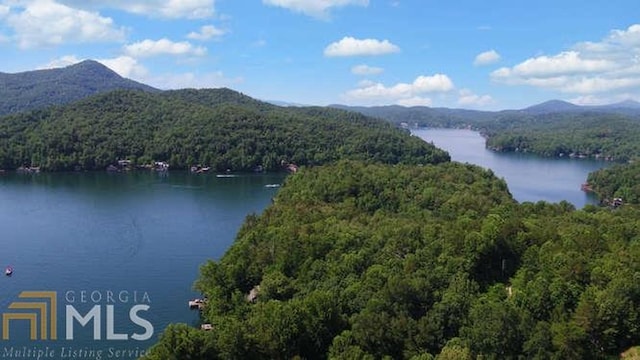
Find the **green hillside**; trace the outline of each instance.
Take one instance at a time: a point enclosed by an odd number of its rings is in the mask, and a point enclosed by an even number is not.
[[[235,242],[220,261],[204,264],[196,286],[208,299],[201,320],[213,327],[211,332],[187,324],[171,324],[144,359],[435,359],[597,359],[616,358],[625,350],[640,343],[640,307],[638,211],[628,206],[615,211],[590,207],[577,212],[571,204],[515,203],[506,189],[506,184],[486,169],[454,163],[418,167],[365,164],[347,161],[332,165],[305,169],[289,178],[269,208],[261,215],[248,217]]]
[[[343,159],[355,159],[391,163],[436,163],[450,160],[448,154],[382,121],[369,118],[357,113],[325,108],[282,108],[261,102],[227,89],[185,90],[157,93],[121,90],[99,95],[68,105],[8,116],[0,119],[0,168],[8,170],[24,166],[37,166],[48,171],[85,170],[103,170],[120,159],[128,159],[139,165],[157,161],[168,161],[172,169],[185,169],[194,164],[210,166],[219,171],[249,171],[259,166],[267,170],[278,170],[283,164],[316,165]]]

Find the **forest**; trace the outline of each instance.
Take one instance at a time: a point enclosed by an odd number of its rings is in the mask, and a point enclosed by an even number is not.
[[[342,159],[368,160],[389,163],[427,164],[448,161],[448,154],[381,120],[373,119],[357,113],[327,108],[284,108],[264,103],[228,89],[182,90],[153,93],[136,90],[119,90],[93,96],[74,103],[6,116],[0,119],[0,169],[11,170],[21,167],[38,167],[43,171],[103,170],[119,160],[130,160],[133,166],[149,164],[155,161],[168,162],[172,169],[187,169],[196,163],[220,171],[280,170],[283,164],[318,165]]]
[[[212,332],[185,324],[171,324],[144,359],[463,359],[597,359],[618,358],[622,352],[640,344],[640,262],[640,215],[635,207],[625,206],[615,210],[590,206],[578,211],[570,203],[516,203],[503,180],[496,178],[492,172],[469,164],[449,163],[419,166],[378,164],[348,160],[322,166],[304,168],[288,178],[271,205],[260,215],[248,216],[233,245],[221,259],[204,264],[195,286],[207,299],[201,322],[212,325]]]
[[[635,162],[630,164],[619,164],[593,172],[588,177],[587,182],[592,190],[602,199],[606,199],[611,200],[617,198],[621,198],[625,204],[640,205],[640,163]]]
[[[527,152],[548,157],[559,157],[566,156],[583,157],[622,162],[640,158],[640,144],[636,141],[640,135],[640,117],[636,118],[617,114],[593,113],[565,113],[543,114],[524,120],[508,117],[500,118],[495,123],[487,124],[482,131],[487,135],[487,147],[497,151],[512,151]]]

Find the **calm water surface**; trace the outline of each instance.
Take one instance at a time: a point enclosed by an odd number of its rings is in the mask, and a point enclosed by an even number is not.
[[[22,291],[57,291],[57,341],[29,341],[29,322],[25,320],[10,321],[10,339],[0,341],[0,358],[37,358],[26,355],[19,357],[19,351],[53,351],[53,358],[97,359],[102,358],[133,359],[154,342],[167,324],[173,322],[184,322],[197,325],[197,312],[187,309],[187,301],[199,295],[191,289],[200,267],[207,259],[218,259],[229,247],[247,214],[260,212],[269,204],[278,189],[268,184],[280,184],[284,179],[284,175],[253,175],[219,178],[214,174],[200,175],[172,172],[167,176],[144,172],[126,174],[84,173],[20,175],[11,173],[0,175],[0,266],[12,265],[15,270],[13,276],[0,278],[0,308],[3,313],[34,312],[34,310],[8,310],[12,302],[37,302],[42,300],[18,299]],[[66,306],[71,303],[83,317],[96,305],[100,305],[100,341],[95,341],[92,321],[84,327],[74,322],[74,341],[65,340]],[[146,329],[129,320],[129,309],[136,304],[149,305],[148,310],[138,312],[138,316],[152,323],[154,336],[148,341],[131,340],[132,333],[144,334]],[[114,305],[113,334],[126,334],[128,340],[106,340],[108,323],[107,305]],[[121,354],[115,355],[118,350],[132,350]]]
[[[478,165],[492,170],[497,176],[506,180],[510,191],[516,200],[521,202],[528,201],[536,202],[542,200],[552,202],[558,202],[565,200],[580,208],[587,204],[595,204],[599,201],[591,194],[587,194],[580,190],[581,184],[585,182],[589,173],[611,164],[606,162],[584,159],[554,158],[544,158],[530,154],[510,153],[496,153],[485,148],[485,139],[477,132],[469,130],[449,129],[420,129],[411,131],[413,134],[449,152],[453,160]]]
[[[0,340],[0,358],[38,359],[38,351],[49,359],[135,359],[156,340],[168,323],[184,322],[197,326],[197,312],[187,309],[187,301],[199,295],[191,289],[200,265],[208,259],[218,259],[229,247],[247,214],[262,212],[278,189],[269,184],[279,184],[285,179],[283,174],[217,177],[213,174],[201,175],[173,172],[164,177],[156,173],[137,172],[127,174],[85,173],[23,175],[9,173],[0,175],[0,268],[11,264],[15,270],[14,276],[0,278],[0,308],[4,315],[18,313],[37,313],[38,330],[43,316],[34,309],[9,309],[12,303],[39,303],[44,299],[18,298],[22,291],[55,291],[57,296],[57,341],[30,341],[28,320],[11,320],[9,340]],[[454,160],[476,164],[493,170],[497,176],[505,178],[514,197],[520,201],[553,201],[567,200],[580,207],[595,200],[579,190],[589,172],[608,164],[589,160],[547,159],[519,154],[500,154],[485,150],[483,138],[474,131],[415,129],[414,134],[448,151]],[[83,327],[74,319],[73,341],[65,339],[69,304],[83,317],[97,305],[100,313]],[[149,306],[136,314],[153,326],[153,336],[147,341],[131,340],[132,334],[145,334],[145,328],[130,318],[129,311],[135,305]],[[106,340],[109,332],[128,340]],[[96,341],[93,329],[99,319]],[[113,315],[109,317],[108,306],[113,306]]]

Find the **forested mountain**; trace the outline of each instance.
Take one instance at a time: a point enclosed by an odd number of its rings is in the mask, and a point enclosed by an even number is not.
[[[342,159],[355,159],[394,163],[436,163],[450,160],[448,154],[383,121],[369,118],[357,113],[325,108],[283,108],[261,102],[227,89],[185,90],[155,93],[132,90],[120,90],[98,95],[67,105],[12,115],[0,119],[0,169],[15,169],[21,166],[36,166],[49,171],[74,170],[101,170],[120,159],[129,159],[134,164],[147,164],[153,161],[167,161],[172,168],[186,168],[195,164],[212,167],[217,170],[248,171],[260,167],[266,170],[280,169],[283,164],[316,165]]]
[[[571,112],[577,111],[581,109],[581,107],[577,105],[564,101],[558,100],[552,100],[528,107],[522,111],[533,114],[544,113]]]
[[[527,359],[595,359],[618,358],[621,352],[640,343],[640,300],[638,231],[640,214],[631,206],[612,211],[591,206],[578,212],[569,204],[515,203],[504,184],[487,169],[454,163],[424,166],[394,166],[348,161],[330,165],[305,169],[288,178],[272,204],[262,215],[248,217],[236,240],[220,261],[204,264],[196,286],[208,299],[201,319],[212,326],[213,332],[183,324],[170,325],[144,359],[386,359]]]
[[[40,70],[9,74],[0,72],[0,116],[34,109],[38,109],[53,105],[66,104],[96,94],[118,89],[138,89],[153,92],[160,91],[149,86],[122,77],[105,66],[95,61],[89,60],[63,68]]]

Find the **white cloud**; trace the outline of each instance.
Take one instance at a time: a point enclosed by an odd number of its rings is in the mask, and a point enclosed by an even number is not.
[[[368,79],[364,79],[364,80],[359,81],[357,85],[358,88],[362,88],[372,86],[376,84],[377,83],[373,81]]]
[[[551,77],[561,75],[567,75],[593,73],[609,70],[615,67],[616,64],[606,59],[585,59],[578,51],[566,51],[554,56],[541,56],[529,59],[517,65],[511,69],[507,69],[507,75],[511,72],[515,75],[523,77]]]
[[[369,66],[365,64],[360,64],[362,65],[357,65],[351,68],[351,72],[355,75],[367,76],[370,75],[376,75],[380,74],[385,70],[381,68]]]
[[[480,107],[492,104],[494,102],[493,98],[489,95],[478,95],[474,93],[468,89],[461,89],[459,92],[458,104],[467,107],[471,106],[472,107]]]
[[[131,57],[127,56],[119,56],[119,57],[107,59],[99,59],[97,60],[117,73],[121,76],[127,78],[133,79],[144,83],[149,73],[148,70],[135,59]]]
[[[358,88],[349,91],[344,95],[348,100],[364,104],[382,104],[395,103],[400,104],[417,103],[420,97],[424,103],[431,100],[420,96],[429,93],[440,93],[450,91],[454,89],[454,84],[447,75],[441,74],[435,74],[431,76],[419,76],[411,83],[401,83],[391,86],[386,86],[381,83],[371,82],[361,83]]]
[[[601,105],[617,103],[628,100],[640,99],[640,95],[639,97],[638,94],[621,93],[613,96],[603,95],[604,96],[586,95],[578,96],[566,101],[579,105]]]
[[[400,48],[387,40],[367,39],[356,39],[352,37],[345,37],[341,40],[330,44],[325,48],[324,55],[328,57],[361,56],[381,55],[399,52]]]
[[[17,12],[6,15],[6,22],[14,31],[19,47],[24,48],[58,45],[66,43],[108,42],[124,40],[125,33],[122,28],[117,28],[111,18],[104,17],[97,13],[76,9],[57,3],[52,0],[37,0],[29,3]]]
[[[568,93],[579,94],[586,96],[606,92],[618,92],[628,89],[640,89],[640,25],[635,24],[624,30],[612,30],[607,37],[600,41],[594,42],[589,41],[578,43],[566,50],[555,55],[544,55],[528,59],[512,67],[504,67],[493,72],[490,76],[494,81],[511,85],[527,85],[555,90]]]
[[[582,96],[578,96],[578,97],[567,100],[569,102],[578,105],[598,105],[610,103],[608,100],[603,100],[602,98],[592,95],[586,95]]]
[[[500,54],[498,53],[494,50],[490,50],[481,53],[476,56],[474,61],[474,65],[479,66],[492,64],[498,62],[501,58]]]
[[[329,13],[332,8],[342,7],[351,5],[367,7],[369,3],[369,0],[262,0],[263,4],[273,6],[285,8],[295,12],[322,19],[326,19],[329,17]]]
[[[148,16],[168,18],[187,18],[196,19],[213,17],[215,10],[215,0],[61,0],[59,1],[73,7],[89,9],[99,9],[106,8],[117,9],[137,14]]]
[[[10,7],[6,5],[0,4],[0,18],[1,18],[9,14],[11,8]]]
[[[201,27],[199,32],[192,32],[187,35],[187,38],[191,39],[205,41],[214,38],[219,38],[227,32],[212,25],[206,25]]]
[[[400,105],[409,107],[418,106],[431,106],[433,101],[429,98],[416,96],[417,97],[406,98],[408,99],[402,99],[398,100],[397,104]]]
[[[181,42],[174,42],[168,39],[164,38],[156,41],[148,39],[125,46],[124,49],[125,54],[135,58],[148,57],[162,55],[181,55],[202,56],[206,54],[206,48],[193,46],[191,43],[185,41]]]
[[[38,67],[38,69],[48,69],[65,67],[71,65],[78,63],[84,60],[79,58],[75,55],[67,55],[56,59],[51,60],[50,62],[42,66]]]
[[[120,75],[120,76],[144,82],[145,78],[148,74],[148,70],[135,59],[128,56],[119,56],[121,57],[102,59],[95,59],[99,62],[106,66]],[[43,69],[47,69],[65,67],[81,62],[87,59],[80,58],[75,55],[67,55],[53,60],[41,67],[38,68]]]
[[[229,78],[221,71],[205,73],[170,73],[153,76],[146,78],[145,83],[160,89],[175,89],[194,88],[198,89],[205,88],[209,88],[230,87],[242,83],[243,81],[242,77],[233,78]]]

